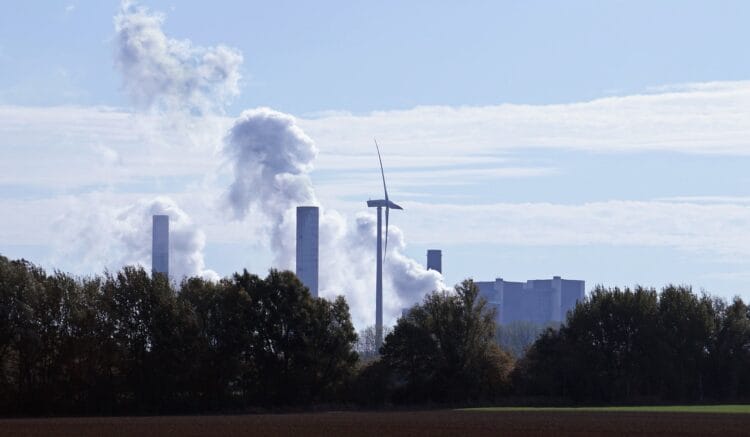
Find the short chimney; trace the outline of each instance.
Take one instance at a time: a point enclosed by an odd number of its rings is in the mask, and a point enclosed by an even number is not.
[[[427,270],[434,270],[442,273],[442,254],[441,250],[436,250],[432,249],[427,251]]]
[[[153,215],[152,220],[152,274],[160,273],[168,277],[169,275],[169,215]]]

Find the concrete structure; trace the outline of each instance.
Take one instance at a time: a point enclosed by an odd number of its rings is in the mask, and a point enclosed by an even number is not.
[[[566,280],[556,276],[551,279],[543,280],[530,280],[525,282],[511,282],[498,278],[493,282],[475,282],[479,289],[480,293],[497,311],[496,323],[501,324],[507,324],[517,321],[527,321],[542,325],[564,321],[568,312],[574,308],[577,302],[583,300],[585,296],[585,282],[581,280]]]
[[[442,254],[441,250],[427,250],[427,270],[434,270],[442,273]]]
[[[169,277],[169,215],[153,215],[152,220],[152,274],[161,273]]]
[[[312,206],[297,207],[296,246],[296,274],[303,284],[309,288],[310,292],[314,297],[318,297],[319,248],[319,208]]]

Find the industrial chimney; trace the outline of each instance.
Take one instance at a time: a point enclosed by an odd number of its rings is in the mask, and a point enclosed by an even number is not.
[[[442,273],[442,254],[441,250],[427,250],[427,270],[434,270],[438,272]]]
[[[312,296],[318,297],[318,279],[319,257],[319,208],[312,206],[297,207],[296,248],[296,274],[303,284],[308,287]]]
[[[169,275],[169,215],[153,215],[152,220],[152,274],[161,273],[168,277]]]

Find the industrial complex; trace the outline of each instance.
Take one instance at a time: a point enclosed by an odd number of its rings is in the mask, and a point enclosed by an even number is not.
[[[498,278],[493,281],[475,281],[480,293],[496,311],[496,324],[501,325],[524,321],[540,325],[560,322],[564,320],[568,311],[572,310],[578,302],[585,298],[585,282],[581,280],[567,280],[555,275],[552,279],[540,279],[523,282],[513,282]],[[319,272],[319,208],[315,206],[299,206],[296,212],[296,273],[301,282],[308,288],[313,296],[317,297],[319,292],[318,276]],[[152,272],[169,275],[169,215],[153,215],[152,249]],[[380,305],[376,305],[376,318],[382,331],[382,252],[378,250],[378,272],[376,291],[376,297]],[[426,268],[442,273],[442,250],[430,249],[427,253]],[[377,244],[381,244],[380,237]]]
[[[585,282],[581,280],[567,280],[555,275],[552,279],[529,280],[525,282],[510,282],[498,277],[495,281],[480,281],[476,282],[481,295],[496,309],[496,321],[497,325],[508,324],[518,321],[526,321],[541,325],[560,322],[565,319],[567,312],[575,308],[576,303],[584,299],[585,293]]]
[[[585,295],[585,282],[581,280],[568,280],[555,276],[551,279],[529,280],[525,282],[512,282],[499,278],[492,281],[475,281],[481,295],[496,312],[496,324],[502,325],[523,321],[541,325],[561,322]],[[315,298],[319,296],[319,208],[315,206],[299,206],[296,210],[296,275]],[[388,195],[382,161],[376,141],[385,198],[367,201],[367,206],[377,209],[375,299],[376,312],[375,316],[376,348],[380,347],[383,340],[383,263],[387,252],[389,217],[390,210],[404,209],[390,200]],[[169,215],[154,215],[152,241],[152,272],[169,276]],[[442,251],[437,249],[428,249],[426,268],[443,274]],[[383,214],[385,218],[385,237],[383,242]]]

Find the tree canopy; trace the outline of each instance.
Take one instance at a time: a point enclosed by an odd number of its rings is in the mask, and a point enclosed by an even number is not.
[[[690,401],[732,399],[743,399],[750,395],[750,323],[747,306],[738,298],[729,307],[721,300],[696,295],[689,287],[669,285],[660,292],[646,288],[625,289],[597,287],[586,301],[579,304],[559,330],[549,329],[541,335],[515,369],[514,380],[519,391],[526,394],[561,396],[584,401],[628,402],[639,401]]]
[[[164,413],[233,410],[251,407],[307,406],[319,403],[471,403],[512,402],[513,397],[551,397],[578,402],[619,403],[721,401],[741,402],[750,399],[750,309],[739,297],[728,303],[682,286],[667,286],[659,292],[651,288],[597,288],[568,315],[564,323],[544,328],[519,324],[495,327],[495,314],[470,279],[449,290],[434,291],[406,312],[388,333],[380,351],[374,351],[373,329],[365,329],[357,337],[345,298],[315,299],[292,272],[271,270],[265,278],[243,271],[216,282],[190,277],[175,286],[162,274],[150,275],[141,267],[127,267],[97,276],[81,278],[57,271],[50,274],[24,260],[13,261],[0,256],[0,414],[85,414]],[[508,344],[514,356],[497,344]]]
[[[302,405],[339,398],[356,367],[357,355],[352,349],[357,339],[346,302],[341,296],[333,301],[314,298],[292,273],[273,270],[263,279],[244,271],[217,283],[189,277],[176,290],[163,275],[150,276],[143,268],[130,267],[95,278],[77,279],[59,272],[51,275],[25,261],[10,261],[0,256],[0,412],[41,414],[55,412],[97,413],[160,412],[229,408],[246,405]]]
[[[478,289],[472,280],[465,280],[452,291],[436,291],[426,296],[422,303],[411,308],[405,316],[399,319],[394,329],[386,338],[381,351],[383,364],[388,371],[395,400],[416,402],[429,401],[455,401],[491,399],[500,394],[507,385],[509,373],[512,367],[512,358],[495,343],[495,312],[479,294]]]

